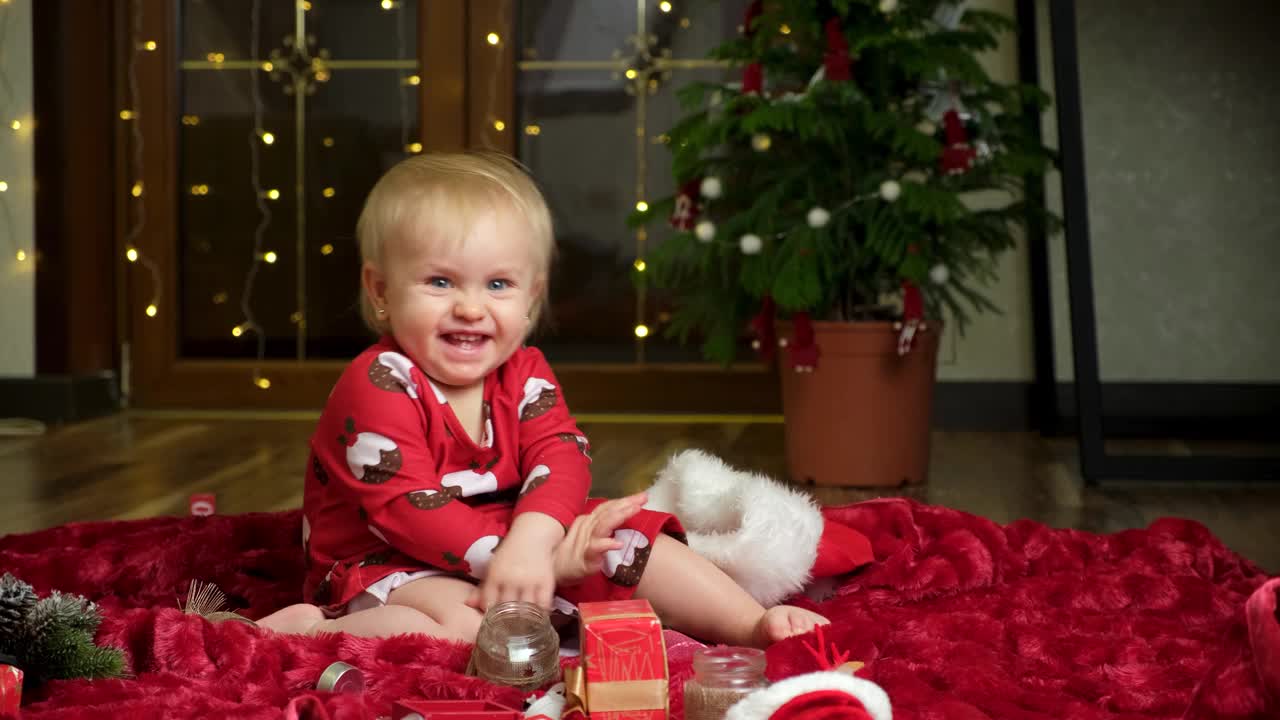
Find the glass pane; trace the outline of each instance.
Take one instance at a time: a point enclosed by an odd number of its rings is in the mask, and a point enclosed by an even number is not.
[[[737,31],[746,2],[708,3],[669,3],[669,13],[659,8],[666,3],[647,2],[644,9],[650,50],[645,57],[635,57],[636,3],[539,1],[521,3],[523,61],[517,77],[517,106],[523,128],[518,151],[546,191],[556,222],[561,256],[552,280],[553,330],[538,342],[552,359],[591,362],[631,362],[638,359],[635,331],[640,303],[632,278],[638,247],[636,235],[624,225],[638,198],[656,198],[672,193],[669,154],[658,136],[680,119],[676,89],[695,80],[730,80],[738,73],[715,66],[687,68],[683,61],[703,61],[709,49]],[[653,331],[644,342],[644,359],[649,362],[698,360],[696,347],[681,347],[659,336],[667,318],[665,300],[650,290],[641,320]],[[669,232],[656,225],[649,229],[649,244],[660,242]],[[627,78],[627,69],[642,69],[634,79]]]
[[[361,321],[359,309],[359,253],[354,233],[357,219],[368,191],[385,171],[406,156],[404,147],[418,137],[418,108],[416,91],[404,83],[404,71],[380,70],[337,70],[323,87],[307,100],[307,220],[307,340],[309,357],[350,358],[367,346],[371,337]]]
[[[407,81],[417,68],[417,3],[395,0],[388,9],[368,0],[313,0],[308,11],[296,13],[295,4],[262,0],[255,18],[251,0],[185,0],[179,3],[182,39],[180,164],[181,330],[183,355],[199,357],[254,357],[258,339],[250,333],[232,334],[247,319],[240,302],[249,277],[255,279],[248,306],[267,337],[267,357],[351,357],[370,341],[358,313],[358,253],[354,239],[355,222],[365,195],[382,172],[403,157],[419,131],[417,87]],[[262,227],[261,251],[275,254],[253,271],[255,232]],[[255,151],[265,212],[260,211],[251,176]],[[257,124],[251,78],[257,78],[262,120]],[[249,42],[254,27],[259,27],[256,59]],[[297,49],[293,37],[304,37],[304,52]]]

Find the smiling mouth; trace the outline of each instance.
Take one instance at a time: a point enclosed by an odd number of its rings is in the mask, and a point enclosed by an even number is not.
[[[441,336],[446,342],[457,347],[465,349],[470,349],[478,346],[489,339],[486,335],[462,333],[446,333]]]

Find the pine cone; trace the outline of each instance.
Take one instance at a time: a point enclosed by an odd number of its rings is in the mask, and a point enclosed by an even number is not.
[[[32,586],[7,572],[0,580],[0,650],[12,654],[24,643],[27,616],[37,602],[37,597]]]
[[[33,639],[42,638],[54,627],[63,627],[88,633],[91,638],[101,621],[101,616],[95,604],[78,595],[64,594],[55,590],[47,597],[37,602],[31,612],[26,624],[28,637]]]

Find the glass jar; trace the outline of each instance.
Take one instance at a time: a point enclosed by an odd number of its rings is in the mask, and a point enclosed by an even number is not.
[[[722,720],[729,708],[747,695],[767,685],[765,675],[766,659],[764,650],[750,648],[726,646],[716,646],[698,649],[693,656],[694,675],[684,684],[684,707],[686,720]]]
[[[559,673],[559,637],[552,627],[548,612],[535,604],[521,601],[507,601],[491,606],[485,615],[479,629],[468,669],[469,673],[493,682],[527,691],[537,689],[556,679]]]

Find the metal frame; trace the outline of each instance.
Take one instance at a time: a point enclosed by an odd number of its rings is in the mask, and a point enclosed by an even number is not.
[[[1257,482],[1280,480],[1280,457],[1111,455],[1106,452],[1102,410],[1102,388],[1099,369],[1085,170],[1075,0],[1049,0],[1062,182],[1068,276],[1081,472],[1087,483],[1096,484],[1104,480]]]

